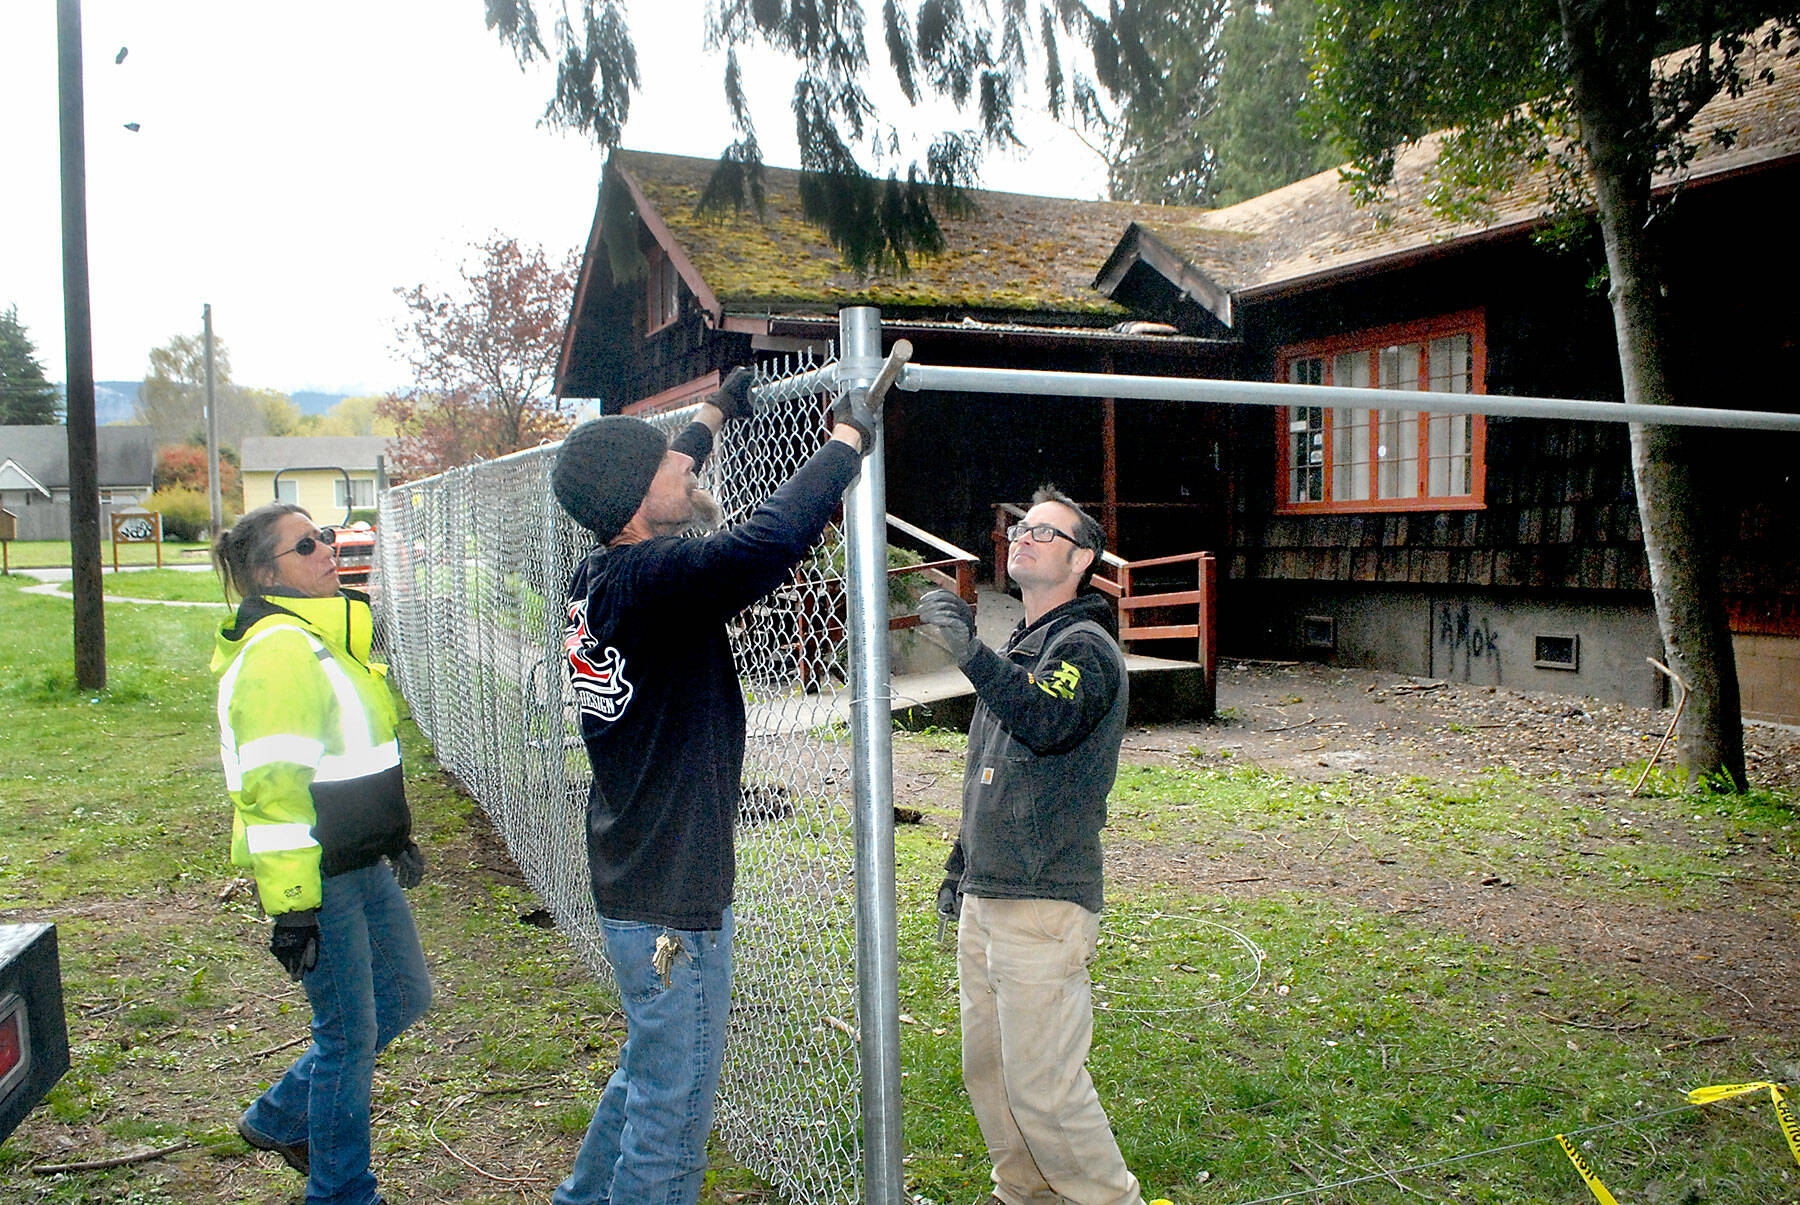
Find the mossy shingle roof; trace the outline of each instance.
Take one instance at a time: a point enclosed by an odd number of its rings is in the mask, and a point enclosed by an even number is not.
[[[623,170],[725,310],[741,313],[827,313],[847,299],[893,311],[1001,311],[1082,325],[1115,322],[1128,313],[1093,286],[1095,278],[1134,225],[1227,293],[1254,295],[1456,241],[1518,230],[1537,224],[1548,205],[1549,179],[1544,175],[1525,176],[1493,202],[1481,220],[1446,218],[1427,206],[1441,135],[1432,135],[1401,151],[1385,201],[1359,209],[1335,168],[1229,207],[1214,209],[1066,199],[979,190],[969,193],[974,212],[959,217],[939,214],[946,248],[913,261],[910,272],[887,270],[862,276],[849,270],[819,228],[802,218],[796,170],[764,167],[765,210],[699,214],[696,206],[714,166],[713,160],[625,150],[615,151],[610,168]],[[1698,153],[1684,175],[1696,181],[1800,155],[1800,62],[1769,53],[1775,79],[1710,103],[1693,126]],[[1712,145],[1708,133],[1718,127],[1737,131],[1733,146]]]
[[[967,193],[975,208],[968,216],[937,215],[946,240],[943,252],[913,260],[910,272],[884,271],[862,276],[849,270],[819,228],[802,219],[796,170],[764,167],[765,208],[760,218],[754,209],[698,214],[696,206],[715,164],[711,160],[623,150],[613,154],[612,168],[624,169],[724,307],[731,310],[812,311],[848,300],[894,309],[914,308],[1020,311],[1118,320],[1126,311],[1092,287],[1095,273],[1131,222],[1147,220],[1162,212],[1159,206],[1053,198],[980,190]]]

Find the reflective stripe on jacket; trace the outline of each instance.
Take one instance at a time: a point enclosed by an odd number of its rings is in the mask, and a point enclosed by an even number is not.
[[[260,597],[248,600],[219,634],[212,667],[220,676],[218,703],[222,765],[234,809],[232,860],[254,872],[264,907],[271,915],[319,906],[322,878],[364,866],[401,848],[411,833],[396,732],[397,716],[382,667],[367,664],[373,622],[365,600],[342,594],[325,599]]]

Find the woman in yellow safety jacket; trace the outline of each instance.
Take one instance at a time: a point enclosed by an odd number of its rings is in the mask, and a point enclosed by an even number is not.
[[[234,806],[232,861],[254,873],[261,902],[274,921],[270,949],[291,976],[302,983],[313,1010],[311,1047],[242,1117],[237,1130],[252,1147],[274,1152],[307,1177],[308,1205],[369,1205],[380,1200],[370,1165],[370,1096],[375,1056],[430,1005],[431,987],[413,918],[401,889],[418,883],[424,862],[411,837],[396,731],[397,717],[382,666],[370,664],[373,623],[366,595],[340,589],[332,537],[297,506],[277,501],[249,512],[216,540],[213,557],[228,590],[242,602],[218,634],[212,667],[219,678],[218,712],[225,782]]]

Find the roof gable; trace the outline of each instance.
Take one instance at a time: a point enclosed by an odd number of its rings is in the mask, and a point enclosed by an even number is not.
[[[0,462],[0,491],[20,491],[35,492],[47,498],[52,496],[49,490],[28,472],[11,459]]]

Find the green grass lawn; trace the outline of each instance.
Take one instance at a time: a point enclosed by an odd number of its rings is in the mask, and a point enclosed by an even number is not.
[[[68,541],[37,541],[19,540],[6,543],[7,566],[13,570],[36,568],[68,568],[72,565],[71,546]],[[166,541],[161,546],[163,565],[207,563],[208,544]],[[122,544],[117,547],[118,561],[121,566],[155,565],[157,561],[157,546],[153,544]],[[104,571],[110,572],[113,564],[114,547],[110,539],[102,537],[100,552]]]
[[[1686,1089],[1713,1083],[1796,1078],[1800,1055],[1789,1038],[1732,1032],[1703,1002],[1617,970],[1448,933],[1427,914],[1404,914],[1295,888],[1244,899],[1154,881],[1109,884],[1091,1071],[1147,1197],[1220,1205],[1280,1197],[1347,1205],[1417,1199],[1517,1204],[1592,1200],[1551,1136],[1566,1131],[1621,1202],[1800,1202],[1800,1178],[1764,1096],[1675,1113]],[[8,718],[0,787],[0,917],[58,924],[74,1068],[0,1151],[0,1200],[27,1202],[297,1202],[299,1178],[241,1146],[230,1123],[305,1038],[306,1001],[268,956],[259,908],[225,858],[230,814],[219,773],[208,658],[214,610],[108,604],[108,687],[96,693],[73,689],[67,599],[19,594],[20,579],[0,579],[0,709]],[[384,1055],[375,1090],[376,1166],[391,1200],[541,1202],[567,1168],[622,1035],[622,1020],[557,934],[519,922],[537,902],[500,874],[482,816],[439,771],[410,723],[403,734],[410,795],[431,871],[413,900],[438,993],[432,1013]],[[1352,822],[1373,855],[1436,874],[1504,856],[1512,873],[1596,899],[1714,899],[1707,852],[1645,824],[1628,877],[1599,856],[1573,862],[1561,837],[1590,818],[1514,775],[1456,788],[1419,779],[1384,792],[1305,783],[1259,772],[1136,767],[1123,774],[1113,801],[1114,841],[1206,846],[1264,832],[1296,840]],[[921,1201],[967,1205],[987,1192],[986,1154],[960,1085],[953,953],[938,944],[931,909],[954,805],[953,783],[896,837],[907,1187]],[[1793,800],[1768,796],[1718,803],[1732,832],[1793,842]],[[195,1145],[145,1163],[45,1177],[32,1165],[102,1158],[185,1142]],[[745,1170],[724,1166],[707,1187],[708,1204],[774,1200]],[[899,751],[958,765],[959,736],[895,734]],[[1431,1169],[1334,1189],[1319,1187],[1423,1163]],[[144,588],[180,589],[181,574],[144,574]]]
[[[108,598],[217,603],[222,613],[227,609],[220,580],[212,570],[142,568],[116,574],[108,572],[102,575],[102,592]],[[72,588],[69,582],[62,582],[58,591],[66,597],[72,597]]]

